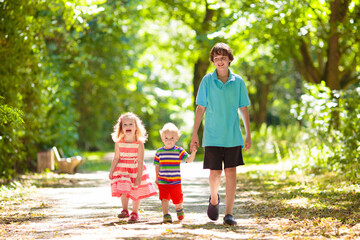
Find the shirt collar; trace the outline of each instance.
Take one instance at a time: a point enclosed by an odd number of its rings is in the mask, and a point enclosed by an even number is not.
[[[230,82],[235,81],[236,77],[235,79],[235,74],[229,69],[228,68],[229,74],[229,78],[227,82],[224,84],[228,84]],[[210,75],[212,75],[212,79],[220,81],[217,77],[216,68],[213,73]]]
[[[173,150],[177,147],[176,146],[175,144],[173,147],[168,149],[166,148],[165,147],[164,145],[163,148],[165,150]]]

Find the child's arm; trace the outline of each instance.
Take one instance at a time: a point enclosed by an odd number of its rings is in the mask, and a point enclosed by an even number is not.
[[[190,150],[192,153],[194,148],[198,148],[199,146],[198,134],[198,130],[202,121],[203,116],[206,110],[206,107],[199,105],[198,105],[196,109],[195,116],[194,125],[193,129],[192,138],[190,146]]]
[[[186,163],[190,163],[194,161],[196,155],[197,149],[198,148],[194,147],[192,152],[191,153],[186,159]]]
[[[158,180],[160,168],[159,163],[160,160],[158,154],[158,150],[155,154],[154,158],[155,174],[155,183],[158,184]]]
[[[245,127],[246,134],[244,147],[244,151],[247,151],[251,146],[251,134],[250,127],[249,112],[247,107],[245,106],[246,107],[241,107],[240,110],[242,117],[243,122]]]
[[[158,180],[159,170],[160,169],[159,165],[155,165],[155,172],[156,176],[155,183],[158,184]]]
[[[111,166],[109,175],[109,179],[112,180],[113,178],[113,173],[115,169],[117,164],[118,164],[120,158],[119,147],[117,141],[115,144],[115,153]]]
[[[138,151],[138,169],[137,176],[135,180],[134,185],[136,186],[140,185],[141,181],[141,178],[143,173],[144,157],[144,144],[142,142],[139,144]]]

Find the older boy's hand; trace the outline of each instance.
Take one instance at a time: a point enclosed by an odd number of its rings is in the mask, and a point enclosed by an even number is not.
[[[249,148],[250,150],[251,144],[251,137],[250,136],[246,136],[245,139],[244,151],[246,152]]]
[[[196,149],[196,151],[199,146],[199,144],[198,135],[193,135],[192,138],[190,145],[190,151],[193,152],[194,150],[195,149]]]

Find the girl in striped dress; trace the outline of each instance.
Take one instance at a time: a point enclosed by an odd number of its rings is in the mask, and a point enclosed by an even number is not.
[[[117,216],[120,218],[125,218],[129,217],[128,222],[137,222],[138,218],[138,212],[140,204],[140,199],[146,198],[157,194],[155,189],[149,180],[149,175],[146,170],[146,166],[144,162],[144,143],[147,139],[146,131],[139,117],[132,113],[126,113],[120,116],[112,134],[112,138],[115,143],[115,154],[111,166],[109,177],[111,181],[111,190],[112,196],[121,198],[123,211]],[[132,211],[129,215],[128,205],[129,199],[132,199]]]

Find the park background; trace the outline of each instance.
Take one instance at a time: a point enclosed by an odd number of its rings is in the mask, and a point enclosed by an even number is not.
[[[360,151],[360,0],[192,0],[0,0],[0,239],[44,239],[87,236],[103,238],[109,234],[114,238],[127,233],[137,240],[139,235],[149,234],[157,239],[210,239],[223,239],[228,233],[240,239],[354,239],[360,237],[360,189],[359,185]],[[190,193],[199,199],[199,210],[190,213],[184,223],[165,226],[158,222],[160,211],[153,202],[144,202],[145,221],[138,226],[119,221],[114,213],[118,205],[107,200],[102,207],[102,196],[93,190],[108,192],[107,174],[114,148],[110,135],[120,114],[129,111],[136,113],[143,121],[150,137],[145,146],[148,154],[162,145],[158,130],[169,120],[181,128],[182,135],[178,144],[188,149],[193,125],[195,96],[202,77],[215,69],[209,60],[210,48],[217,42],[226,42],[233,50],[235,58],[230,68],[245,80],[251,103],[250,109],[252,146],[244,155],[246,165],[240,168],[237,177],[237,201],[234,207],[239,226],[230,228],[218,223],[209,223],[201,204],[207,204],[207,180],[202,171],[187,179],[186,192],[197,186],[193,178],[206,183],[202,188]],[[54,171],[37,172],[37,154],[48,151],[55,146],[68,157],[80,155],[86,159],[75,174],[60,174],[57,163]],[[190,169],[201,165],[203,149],[199,148],[195,163],[185,166]]]
[[[136,113],[143,121],[150,137],[145,146],[149,150],[162,146],[159,131],[164,123],[171,121],[180,127],[182,135],[178,144],[188,148],[191,137],[194,114],[194,101],[200,81],[205,74],[215,70],[208,57],[211,47],[217,42],[226,42],[233,50],[235,58],[230,67],[245,80],[251,102],[250,111],[252,138],[252,149],[245,153],[245,163],[251,164],[277,163],[283,161],[291,161],[293,171],[306,171],[316,174],[331,172],[346,178],[349,182],[358,182],[359,174],[360,133],[359,128],[360,107],[359,22],[360,9],[358,0],[243,1],[233,0],[222,1],[214,0],[180,1],[174,0],[159,1],[147,0],[142,1],[88,0],[17,1],[1,0],[0,6],[0,176],[2,183],[9,183],[20,174],[35,172],[37,164],[37,153],[55,146],[62,149],[66,156],[82,155],[89,158],[84,165],[91,163],[91,156],[100,156],[114,149],[110,135],[120,114],[129,111]],[[196,159],[201,160],[201,150]]]

